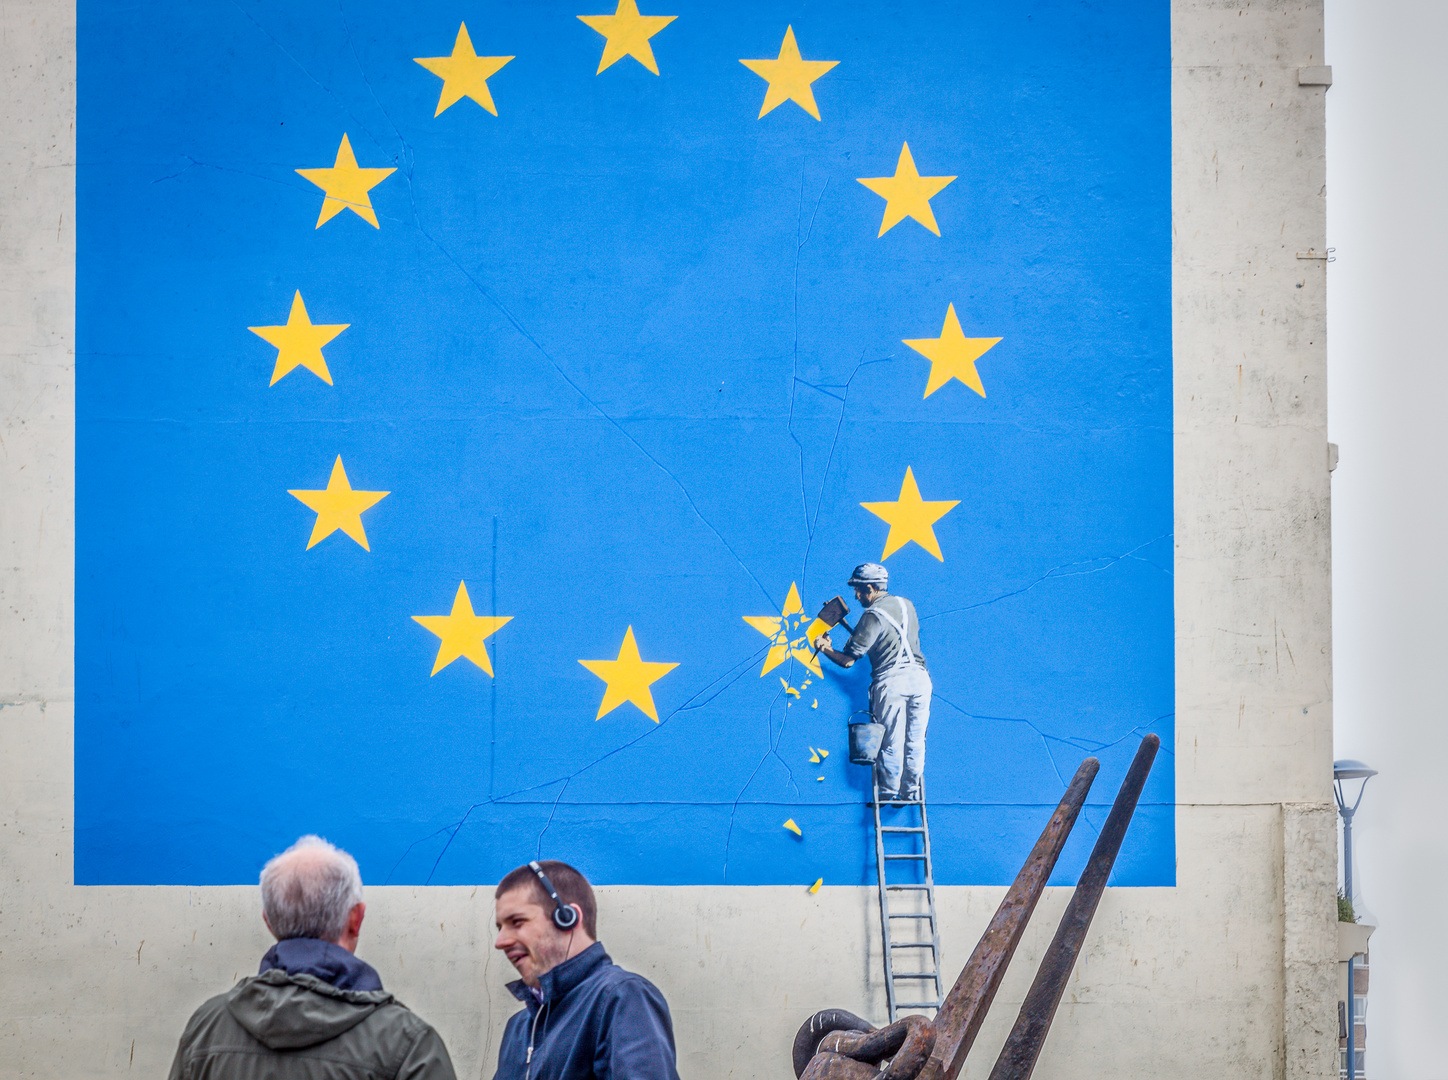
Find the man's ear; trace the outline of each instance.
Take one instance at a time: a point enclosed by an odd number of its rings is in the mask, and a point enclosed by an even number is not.
[[[566,905],[575,911],[577,918],[575,925],[576,929],[587,935],[584,925],[583,913],[580,905],[573,903]]]
[[[361,928],[365,914],[365,903],[359,902],[349,910],[342,934],[334,943],[351,952],[355,953]]]

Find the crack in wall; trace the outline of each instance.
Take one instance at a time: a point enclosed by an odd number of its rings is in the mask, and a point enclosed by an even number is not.
[[[543,858],[542,851],[543,840],[554,819],[558,805],[567,789],[572,777],[565,780],[553,802],[549,816],[543,828],[539,833],[535,847],[535,859],[541,860]]]
[[[772,755],[778,757],[777,750],[778,742],[782,739],[787,722],[787,698],[782,687],[770,700],[768,713],[769,735],[770,741],[767,749],[751,772],[732,803],[723,856],[722,876],[724,885],[728,883],[728,865],[732,842],[732,835],[737,815],[738,806],[759,772]],[[775,738],[773,728],[773,709],[780,698],[785,698],[786,702],[785,722],[781,724],[779,736]],[[791,661],[791,674],[793,674],[793,661]],[[793,775],[790,769],[791,782],[793,783]],[[798,789],[796,784],[796,797],[798,797]]]
[[[1100,741],[1077,736],[1061,736],[1049,734],[1033,721],[1023,717],[1008,717],[972,713],[937,692],[931,696],[971,720],[983,720],[1026,725],[1037,736],[1063,791],[1068,787],[1068,782],[1062,772],[1050,744],[1054,742],[1069,746],[1090,756],[1094,756],[1137,735],[1143,734],[1153,726],[1169,719],[1174,719],[1174,712],[1160,715],[1147,723],[1134,725],[1122,735],[1114,740]],[[1174,749],[1163,743],[1158,752],[1174,758]],[[1087,825],[1099,835],[1097,827],[1088,820]]]
[[[447,259],[461,275],[549,364],[570,389],[642,455],[673,482],[699,521],[709,529],[771,604],[775,603],[767,588],[713,523],[709,521],[681,480],[635,438],[570,376],[560,362],[493,292],[490,288],[464,266],[448,247],[425,227],[417,206],[414,179],[415,160],[401,131],[378,99],[355,48],[340,0],[337,9],[353,60],[370,95],[392,128],[402,152],[394,157],[407,188],[413,227]],[[312,81],[327,93],[381,151],[386,152],[381,142],[362,121],[255,19],[232,0],[240,12]]]
[[[153,179],[150,183],[154,185],[183,176],[194,168],[211,169],[216,171],[234,174],[284,187],[290,191],[301,190],[299,186],[288,181],[238,168],[198,160],[187,154],[180,154],[189,164],[176,172]],[[112,354],[89,351],[88,356],[122,356],[126,355],[143,356],[154,355],[148,353],[126,354]],[[280,168],[288,168],[283,163],[268,163]]]
[[[417,846],[444,833],[450,834],[424,884],[429,884],[434,873],[453,841],[475,811],[485,806],[498,804],[515,796],[569,782],[606,760],[648,738],[661,729],[678,715],[706,706],[739,681],[769,649],[766,643],[716,677],[664,716],[659,723],[593,759],[572,772],[549,780],[519,788],[502,795],[492,795],[469,806],[459,820],[440,827],[410,844],[401,854],[384,881],[388,883],[406,858]],[[721,682],[719,688],[707,697],[702,697]]]
[[[388,882],[413,848],[443,833],[449,834],[424,883],[428,884],[473,812],[484,806],[497,804],[513,797],[562,784],[551,804],[549,816],[535,842],[537,857],[542,858],[542,842],[571,781],[597,765],[640,742],[681,713],[705,707],[738,682],[770,647],[766,644],[725,671],[668,713],[658,725],[597,757],[571,773],[472,804],[458,821],[442,827],[408,845],[389,873]],[[1099,753],[1141,732],[1144,725],[1135,725],[1115,740],[1101,741],[1078,736],[1050,735],[1029,718],[973,714],[937,692],[933,697],[968,718],[1026,725],[1035,734],[1063,791],[1068,784],[1050,744],[1055,742],[1089,754]],[[768,745],[731,804],[722,869],[725,884],[738,807],[762,768],[772,755],[782,764],[798,799],[800,792],[793,768],[777,751],[788,726],[788,704],[776,735],[773,709],[785,695],[783,687],[772,696],[765,718],[769,729]],[[1168,532],[1114,557],[1057,565],[1026,586],[990,600],[937,614],[943,615],[977,608],[1022,594],[1047,581],[1097,573],[1130,558],[1145,562],[1170,576],[1171,572],[1134,554],[1172,535]],[[1064,568],[1102,561],[1104,565],[1070,573],[1058,573]],[[1151,723],[1158,723],[1175,715],[1170,713],[1156,717]],[[700,697],[723,681],[723,685],[701,701]],[[790,674],[793,679],[797,661],[790,658]],[[856,373],[864,365],[881,361],[868,361],[856,366]],[[1173,750],[1163,747],[1164,752],[1172,756]],[[845,410],[843,398],[840,424]],[[1088,820],[1088,826],[1097,831],[1096,826]]]
[[[1123,561],[1130,560],[1142,562],[1170,577],[1174,572],[1146,559],[1142,558],[1135,553],[1174,535],[1169,531],[1136,546],[1123,554],[1076,561],[1057,565],[1023,587],[1008,591],[992,598],[956,608],[943,610],[921,618],[921,623],[945,616],[974,610],[1025,594],[1047,581],[1078,576],[1087,576],[1101,572]],[[1090,569],[1061,573],[1072,566],[1081,566],[1092,563],[1103,563]]]
[[[336,104],[340,111],[346,114],[380,151],[384,148],[382,143],[371,131],[368,127],[325,83],[320,80],[253,16],[242,7],[236,0],[232,0],[232,6],[245,18],[284,56],[290,61],[314,84]],[[343,29],[350,43],[350,35],[343,19]],[[367,81],[364,74],[363,81]]]
[[[874,364],[894,362],[894,355],[867,361],[862,358],[857,364],[844,384],[839,384],[842,391],[838,398],[841,404],[835,431],[829,449],[823,474],[821,478],[814,519],[810,524],[800,572],[800,580],[806,580],[813,540],[817,530],[819,514],[822,510],[825,490],[846,415],[848,392],[853,380],[863,368]]]
[[[475,278],[451,252],[448,248],[428,232],[417,218],[415,223],[420,233],[441,252],[468,281],[553,368],[559,377],[592,409],[676,486],[697,518],[709,530],[756,586],[771,605],[778,604],[763,583],[714,524],[705,516],[692,495],[682,481],[594,400],[565,370],[561,364],[484,283]]]
[[[829,178],[819,192],[806,228],[803,219],[806,173],[802,167],[793,268],[791,382],[786,431],[798,450],[801,506],[806,538],[799,576],[806,578],[826,489],[847,414],[848,394],[855,377],[866,366],[894,361],[894,355],[866,361],[861,357],[844,384],[815,384],[799,377],[799,276],[803,250],[810,241]],[[395,158],[407,187],[413,226],[549,365],[566,385],[633,448],[673,482],[697,519],[709,530],[772,605],[776,605],[767,588],[720,531],[702,512],[687,486],[594,399],[482,279],[466,268],[450,248],[425,226],[417,205],[414,181],[415,160],[404,136],[376,93],[358,54],[342,1],[338,0],[338,14],[352,59],[373,102],[392,129],[401,151]],[[424,883],[429,884],[472,814],[479,808],[558,785],[548,816],[534,843],[537,857],[542,858],[542,845],[572,780],[646,738],[680,714],[705,707],[737,683],[768,646],[764,646],[698,690],[656,725],[561,777],[494,796],[470,805],[459,819],[408,845],[385,880],[389,880],[416,846],[445,833],[447,837]],[[821,478],[813,517],[808,506],[805,447],[794,427],[798,390],[802,385],[841,403]],[[793,769],[778,750],[789,724],[789,703],[782,688],[772,696],[765,717],[768,730],[767,747],[732,802],[723,859],[723,873],[726,884],[733,832],[740,803],[770,756],[780,761],[797,800],[801,793]],[[1098,573],[1128,559],[1145,562],[1171,577],[1172,572],[1136,554],[1173,534],[1165,533],[1119,555],[1057,565],[1024,586],[992,598],[927,616],[922,622],[987,606],[1027,593],[1049,580]],[[970,718],[1024,724],[1035,733],[1063,790],[1067,784],[1052,750],[1052,742],[1091,752],[1101,752],[1141,731],[1139,724],[1114,741],[1102,742],[1082,738],[1050,735],[1026,718],[977,716],[936,693],[945,705]],[[386,150],[369,127],[250,14],[233,1],[233,6],[335,103],[379,149]],[[155,183],[178,178],[197,166],[238,173],[291,188],[292,184],[236,169],[201,162],[187,156],[187,167],[151,182]],[[774,709],[782,698],[786,708],[775,732]],[[1082,571],[1069,568],[1101,562]],[[717,691],[699,700],[722,681]]]
[[[793,427],[796,399],[799,385],[798,372],[799,348],[799,272],[803,249],[811,239],[820,204],[828,188],[829,181],[828,176],[821,189],[810,218],[808,229],[801,240],[801,236],[806,170],[801,166],[799,205],[797,211],[797,227],[793,274],[792,313],[793,319],[792,365],[789,410],[786,425],[787,432],[797,447],[799,462],[801,507],[807,536],[812,536],[805,480],[805,449]]]
[[[398,126],[377,95],[358,54],[345,13],[343,3],[338,0],[338,15],[349,50],[359,75],[367,89],[374,103],[392,128],[405,154],[410,157],[410,151]]]

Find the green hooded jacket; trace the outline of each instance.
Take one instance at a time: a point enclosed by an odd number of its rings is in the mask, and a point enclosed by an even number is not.
[[[235,988],[206,1002],[194,1013],[182,1036],[170,1074],[171,1080],[363,1080],[456,1080],[444,1042],[432,1028],[384,990],[341,990],[313,975],[273,969],[241,981]]]

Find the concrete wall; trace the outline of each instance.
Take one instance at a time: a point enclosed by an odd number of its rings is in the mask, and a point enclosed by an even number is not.
[[[1174,240],[1178,733],[1174,754],[1178,799],[1178,887],[1107,891],[1046,1048],[1040,1076],[1325,1077],[1336,1075],[1335,824],[1330,806],[1331,678],[1323,262],[1295,256],[1324,246],[1324,88],[1298,85],[1298,67],[1322,65],[1320,4],[1173,3]],[[0,168],[0,660],[0,1076],[76,1077],[163,1073],[189,1011],[253,967],[267,943],[253,889],[72,886],[74,239],[74,12],[62,3],[5,1],[0,16],[7,108]],[[871,898],[867,889],[673,888],[613,887],[600,891],[602,937],[618,959],[656,981],[672,1001],[685,1077],[786,1076],[792,1030],[810,1011],[833,1004],[878,1017],[884,1011]],[[372,888],[362,952],[396,993],[442,1030],[463,1076],[489,1076],[501,1024],[516,1004],[500,989],[508,973],[490,948],[489,891],[469,888]],[[1055,889],[1042,904],[966,1072],[988,1070],[1067,895]],[[959,969],[1003,890],[958,888],[941,895],[947,969]]]

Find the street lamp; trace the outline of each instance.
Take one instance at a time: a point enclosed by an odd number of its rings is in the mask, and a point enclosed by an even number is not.
[[[1353,897],[1352,820],[1362,799],[1367,780],[1378,772],[1357,760],[1343,759],[1334,762],[1334,782],[1336,802],[1343,821],[1344,847],[1344,893],[1351,905]],[[1355,956],[1350,956],[1347,961],[1347,1061],[1347,1080],[1358,1080],[1355,1046]],[[1343,783],[1360,780],[1355,799],[1349,807]]]

